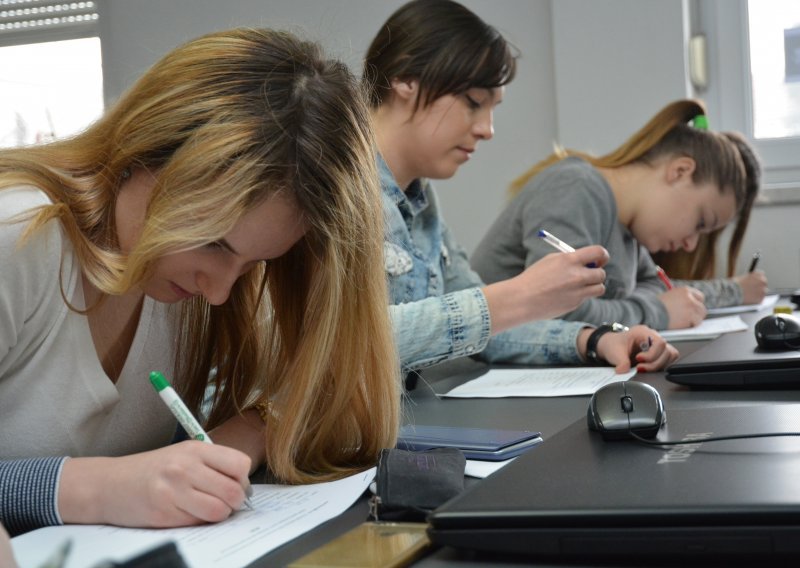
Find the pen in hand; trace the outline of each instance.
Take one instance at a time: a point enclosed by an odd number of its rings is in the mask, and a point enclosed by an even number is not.
[[[664,284],[668,290],[672,290],[674,286],[664,270],[660,266],[656,266],[657,274],[659,278]]]
[[[150,381],[153,386],[172,413],[190,437],[206,443],[213,444],[212,440],[199,423],[185,404],[166,379],[160,372],[152,371],[150,374]],[[246,495],[245,504],[248,508],[253,509],[250,499],[252,495],[252,487],[249,483],[245,491]]]
[[[756,251],[752,256],[752,259],[748,272],[753,272],[756,268],[760,259],[760,252]]]
[[[575,252],[575,249],[571,246],[564,242],[545,230],[539,230],[537,235],[541,238],[547,243],[556,249],[562,252]]]
[[[575,252],[574,248],[549,232],[545,230],[538,230],[538,236],[548,244],[562,252],[568,253]],[[595,268],[598,266],[593,262],[591,262],[585,266],[588,268]]]

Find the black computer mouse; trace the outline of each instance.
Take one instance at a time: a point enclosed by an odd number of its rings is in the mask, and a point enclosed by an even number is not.
[[[790,350],[800,348],[800,320],[791,315],[779,313],[765,316],[756,323],[754,329],[755,335],[758,345],[762,348],[772,350]]]
[[[619,381],[602,386],[592,395],[587,414],[588,425],[590,429],[599,431],[604,439],[613,440],[629,438],[631,433],[647,438],[655,437],[666,419],[662,401],[656,389],[645,383],[630,381]]]

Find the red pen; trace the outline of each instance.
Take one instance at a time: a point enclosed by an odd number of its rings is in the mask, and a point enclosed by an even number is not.
[[[668,290],[673,290],[673,285],[666,273],[660,266],[656,266],[658,276],[664,284]]]

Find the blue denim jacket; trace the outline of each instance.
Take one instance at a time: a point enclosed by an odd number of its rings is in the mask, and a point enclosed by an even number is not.
[[[577,333],[588,324],[558,320],[532,322],[490,337],[491,322],[487,302],[481,288],[485,285],[470,267],[466,253],[454,239],[439,213],[438,200],[429,180],[415,180],[406,193],[400,189],[384,160],[379,158],[385,224],[384,256],[391,301],[390,314],[403,370],[416,369],[463,356],[476,356],[484,361],[539,365],[580,364],[581,360],[576,347]]]

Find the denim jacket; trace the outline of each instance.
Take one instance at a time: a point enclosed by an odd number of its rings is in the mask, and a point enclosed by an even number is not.
[[[400,189],[384,160],[379,157],[385,227],[384,256],[390,294],[392,324],[403,370],[417,369],[462,356],[476,356],[484,361],[539,365],[580,364],[581,360],[576,347],[577,334],[587,323],[547,320],[528,323],[492,336],[490,315],[481,279],[470,267],[466,253],[454,239],[439,213],[438,200],[429,180],[415,180],[406,193]]]

